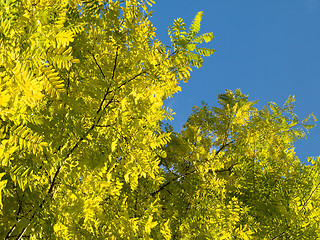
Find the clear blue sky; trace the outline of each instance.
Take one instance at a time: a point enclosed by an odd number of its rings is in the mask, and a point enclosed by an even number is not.
[[[228,89],[234,90],[240,88],[244,94],[249,94],[249,100],[260,100],[256,107],[261,108],[272,100],[281,106],[289,95],[296,95],[296,105],[295,112],[301,120],[312,112],[319,118],[319,126],[311,129],[307,140],[301,140],[296,143],[296,152],[301,161],[306,161],[307,157],[320,155],[320,28],[320,0],[233,0],[158,0],[153,7],[154,13],[151,20],[157,29],[158,38],[168,44],[167,27],[178,17],[183,18],[188,27],[197,11],[204,11],[204,16],[202,22],[202,32],[213,32],[215,37],[210,47],[216,50],[213,56],[205,59],[204,67],[200,69],[195,69],[189,82],[182,85],[182,92],[174,95],[173,99],[167,100],[165,104],[173,109],[176,113],[174,122],[170,122],[178,132],[191,112],[193,106],[200,106],[203,99],[211,106],[217,106],[217,95]]]

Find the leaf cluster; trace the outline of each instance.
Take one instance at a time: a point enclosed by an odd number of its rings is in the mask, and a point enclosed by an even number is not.
[[[309,158],[310,165],[303,165],[295,155],[293,142],[304,137],[316,119],[311,115],[301,122],[293,112],[293,96],[281,107],[274,103],[260,110],[239,90],[226,92],[218,96],[219,106],[211,108],[205,103],[199,108],[195,108],[181,131],[177,133],[168,125],[161,124],[165,120],[173,120],[174,111],[163,106],[163,101],[182,89],[178,84],[189,79],[192,67],[202,67],[204,56],[212,56],[213,49],[198,47],[204,42],[209,43],[214,38],[212,33],[199,34],[203,12],[198,12],[187,32],[183,19],[177,19],[169,29],[172,44],[169,48],[156,38],[155,29],[149,19],[153,13],[148,9],[155,1],[129,0],[124,1],[102,0],[7,0],[0,3],[0,238],[5,239],[313,239],[319,238],[319,158]]]

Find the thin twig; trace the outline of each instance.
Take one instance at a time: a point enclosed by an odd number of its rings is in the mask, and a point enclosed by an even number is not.
[[[92,52],[92,56],[101,73],[104,79],[106,79],[105,74],[103,72],[101,67],[97,61],[93,53]]]
[[[196,171],[195,169],[190,172],[186,172],[180,176],[177,176],[171,180],[164,184],[157,190],[154,192],[150,194],[153,196],[154,196],[158,193],[164,189],[170,184],[179,179],[183,177],[185,177],[195,172]]]
[[[287,230],[284,231],[275,237],[271,239],[274,240],[278,238],[284,234]]]
[[[307,200],[305,202],[301,210],[300,211],[304,210],[307,205],[308,201],[310,200],[312,196],[318,188],[320,186],[320,182],[319,182],[316,187],[311,193]],[[278,238],[284,234],[285,232],[289,230],[290,229],[287,229],[275,237],[271,239],[274,240]]]
[[[116,50],[116,55],[115,57],[113,71],[112,70],[111,85],[112,83],[113,82],[115,77],[115,73],[117,65],[118,51],[118,46]],[[102,107],[108,95],[111,93],[110,88],[111,87],[108,87],[106,92],[101,102],[98,111],[97,109],[97,114],[99,114],[99,113],[102,109]],[[101,72],[101,73],[105,79],[105,76],[100,66],[97,62],[94,56],[95,61],[99,68]]]
[[[148,71],[146,70],[143,71],[137,74],[133,77],[127,81],[126,81],[118,86],[117,89],[119,89],[123,86],[132,81],[138,77],[144,74],[148,73]]]
[[[320,182],[319,182],[316,187],[312,192],[304,204],[302,209],[301,210],[305,209],[305,207],[306,207],[308,202],[312,196],[318,188],[320,184]]]
[[[66,94],[68,97],[69,93],[70,81],[70,69],[68,72],[67,85]]]
[[[231,144],[235,142],[235,140],[233,140],[225,144],[221,145],[217,152],[216,151],[215,156],[216,156],[226,147]]]
[[[66,156],[63,162],[59,165],[51,182],[47,195],[51,194],[56,183],[58,176],[60,173],[62,168],[67,160],[79,146],[80,144],[94,128],[99,122],[102,116],[99,116],[97,122],[92,125],[83,136],[79,138],[79,139]],[[17,239],[21,239],[24,233],[27,229],[35,216],[36,212],[35,211],[29,220],[29,221],[26,227],[23,228],[19,235]],[[97,114],[101,111],[103,104],[106,99],[106,98],[109,93],[109,87],[102,101],[101,102],[99,109],[97,112]],[[117,62],[118,51],[118,47],[117,49],[114,67],[113,69],[112,80],[114,79]],[[10,237],[16,226],[16,224],[15,223],[13,227],[12,227],[7,235],[6,239]],[[105,76],[100,66],[97,61],[93,55],[95,62],[99,68],[101,73],[105,79]],[[39,206],[40,210],[42,208],[46,201],[44,198],[42,202]],[[107,104],[104,108],[104,109],[110,104],[114,97],[113,95],[113,97]]]
[[[47,195],[51,194],[55,185],[59,174],[62,168],[67,160],[79,146],[80,144],[94,128],[96,125],[97,127],[100,120],[102,116],[100,115],[97,120],[90,128],[76,143],[69,152],[62,163],[59,165],[51,182]],[[20,240],[23,236],[25,232],[30,225],[36,214],[35,211],[30,218],[28,223],[26,227],[24,227],[16,239]],[[186,176],[196,171],[194,169],[192,172],[186,173],[179,177],[174,178],[173,180],[165,184],[158,190],[151,195],[154,195],[163,189],[173,181]],[[145,70],[136,75],[132,78],[118,86],[117,89],[119,89],[126,84],[132,81],[143,74],[149,73]],[[108,88],[100,104],[97,114],[99,114],[106,99],[107,95],[111,93],[110,88]],[[117,46],[116,56],[112,74],[112,81],[114,80],[117,64],[118,50]],[[11,228],[8,233],[5,239],[9,239],[14,231],[16,227],[16,222]],[[106,79],[105,75],[103,72],[101,67],[92,53],[93,58],[101,73],[104,79]],[[103,108],[104,111],[113,100],[115,96],[115,94]],[[42,202],[39,206],[40,210],[42,208],[46,201],[44,198]],[[178,52],[174,51],[167,59],[168,59],[172,56]],[[160,66],[159,62],[156,66]]]
[[[89,130],[80,138],[69,152],[66,156],[64,161],[59,165],[56,171],[47,193],[47,196],[51,194],[52,192],[58,177],[59,173],[60,173],[62,168],[67,160],[79,146],[80,144],[93,129],[95,125],[93,124]],[[30,218],[28,223],[26,227],[24,227],[18,236],[18,238],[16,239],[20,240],[24,233],[30,225],[36,214],[36,212],[34,212]],[[43,199],[42,203],[39,206],[40,210],[42,208],[46,201],[46,199]],[[7,234],[7,235],[11,236],[8,234]],[[11,232],[12,234],[12,231]]]

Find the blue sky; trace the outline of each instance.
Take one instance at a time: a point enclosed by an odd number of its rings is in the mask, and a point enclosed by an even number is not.
[[[240,88],[244,94],[248,94],[250,100],[260,100],[256,107],[261,108],[272,100],[281,106],[290,95],[296,95],[295,112],[301,120],[309,114],[314,113],[320,121],[320,21],[320,0],[240,0],[200,0],[196,1],[186,0],[158,0],[152,8],[154,12],[151,20],[157,29],[158,38],[165,43],[169,42],[167,27],[178,17],[183,18],[188,26],[198,11],[203,11],[202,32],[213,32],[215,37],[213,41],[209,46],[217,51],[210,57],[206,59],[202,69],[194,69],[190,81],[182,86],[182,91],[164,103],[176,112],[175,119],[171,124],[178,132],[195,105],[200,107],[202,99],[211,106],[217,106],[217,95],[228,89],[234,90]],[[307,139],[298,141],[295,145],[297,155],[302,161],[306,161],[307,157],[320,155],[320,123],[316,128],[311,129]]]

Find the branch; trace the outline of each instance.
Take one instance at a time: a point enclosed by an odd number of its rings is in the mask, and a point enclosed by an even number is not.
[[[233,140],[228,143],[221,145],[217,152],[216,152],[214,157],[218,155],[224,148],[235,142],[235,140]]]
[[[67,85],[66,94],[68,97],[69,93],[70,81],[70,69],[68,72]]]
[[[287,230],[284,231],[275,237],[271,239],[274,240],[278,238],[284,234]]]
[[[235,165],[236,165],[238,164],[234,164],[232,165],[226,169],[219,169],[215,170],[216,173],[227,172],[231,172],[231,171]]]
[[[159,189],[152,193],[151,194],[153,197],[158,193],[164,189],[170,184],[179,179],[183,177],[185,177],[195,172],[196,171],[195,169],[190,172],[186,172],[182,175],[181,176],[177,176],[161,186]]]
[[[118,51],[118,46],[116,50],[116,55],[115,57],[113,71],[112,70],[111,84],[114,81],[115,73],[117,65]],[[108,87],[106,92],[104,96],[102,101],[101,102],[98,111],[97,109],[97,114],[99,114],[99,113],[102,109],[102,107],[105,101],[108,94],[111,93],[110,88]],[[106,78],[100,66],[97,62],[94,56],[95,61],[99,68],[101,73],[102,74],[104,78]]]
[[[146,74],[150,71],[146,70],[145,70],[141,71],[141,72],[137,74],[133,77],[127,81],[121,84],[116,88],[119,89],[126,84],[132,81],[138,77],[144,74]],[[177,50],[175,51],[169,55],[166,59],[161,62],[154,65],[156,67],[161,65],[163,61],[167,60],[168,59],[177,53],[179,52]]]
[[[57,169],[55,173],[54,177],[51,183],[50,187],[48,191],[48,193],[49,195],[52,191],[54,186],[59,173],[60,173],[61,169],[66,161],[73,153],[79,146],[80,144],[93,129],[95,125],[93,124],[81,138],[79,138],[79,139],[66,156],[64,161],[62,163]]]
[[[108,102],[103,108],[103,111],[111,104],[115,96],[115,93],[110,100]],[[97,126],[97,125],[101,119],[102,117],[102,115],[98,116],[98,118],[96,122],[93,126]],[[100,108],[99,111],[101,110]]]
[[[79,146],[80,144],[93,129],[95,125],[93,124],[90,128],[76,143],[66,156],[63,162],[59,165],[51,182],[49,189],[47,193],[47,196],[51,194],[52,192],[58,177],[59,173],[60,173],[62,168],[67,160]],[[20,240],[27,229],[29,227],[37,212],[35,211],[30,218],[29,220],[28,218],[28,223],[22,230],[18,236],[18,238],[16,239]],[[10,237],[14,230],[16,226],[16,224],[15,223],[13,227],[12,227],[7,235],[6,239],[10,238]],[[40,210],[42,208],[46,201],[46,197],[39,206]]]
[[[307,200],[305,202],[301,210],[300,211],[304,210],[307,205],[308,201],[310,200],[312,196],[318,188],[320,186],[320,182],[319,182],[316,187],[311,193]],[[275,237],[271,239],[274,240],[278,238],[283,235],[287,230],[288,232],[288,229],[285,230],[281,233]]]
[[[146,70],[142,71],[141,72],[137,74],[133,77],[127,81],[121,84],[116,88],[119,89],[126,84],[132,81],[138,77],[144,74],[148,73],[148,71]]]
[[[29,223],[27,225],[21,232],[17,238],[17,240],[21,240],[24,235],[25,232],[31,223],[32,222],[32,218],[33,220],[35,213],[30,219]]]
[[[67,160],[79,146],[89,133],[93,130],[95,126],[98,127],[109,127],[105,126],[98,125],[102,115],[100,115],[97,120],[83,136],[79,138],[79,139],[66,156],[64,160],[58,167],[51,182],[50,186],[47,193],[47,196],[51,194],[56,183],[59,174],[62,168]],[[107,95],[111,93],[110,88],[108,88],[100,104],[97,114],[99,114],[101,110],[105,110],[111,103],[114,99],[115,95],[109,100],[107,104],[103,107],[103,105],[106,99]],[[25,232],[31,224],[37,212],[35,211],[32,215],[28,220],[28,224],[22,229],[20,233],[16,239],[20,240],[23,236]],[[178,176],[162,186],[156,192],[152,193],[153,196],[159,192],[172,182],[182,177],[192,174],[195,170],[191,171],[191,172],[183,174],[182,176]],[[132,81],[138,77],[149,72],[145,70],[139,73],[132,78],[118,86],[117,89],[119,89],[126,84]],[[117,47],[112,74],[111,82],[113,82],[117,65],[118,51],[118,47]],[[11,228],[8,233],[5,239],[9,239],[16,228],[17,224],[15,223]],[[101,66],[100,66],[95,57],[92,53],[93,58],[101,73],[104,79],[106,79],[106,77],[102,70]],[[40,210],[46,202],[46,197],[39,206]],[[177,50],[170,55],[167,59],[177,53]],[[161,64],[159,63],[154,66],[158,66]],[[68,86],[69,88],[69,81]]]
[[[152,193],[151,194],[153,197],[158,193],[164,189],[166,188],[164,187],[166,187],[173,182],[180,178],[180,176],[178,176],[174,178],[170,181],[169,181],[160,187],[159,189]]]
[[[87,132],[81,137],[79,139],[66,156],[64,160],[58,167],[51,182],[49,189],[46,196],[51,195],[51,194],[56,183],[58,176],[61,171],[62,168],[67,160],[79,146],[80,144],[94,128],[99,122],[102,116],[100,115],[98,118],[97,122],[93,124]],[[20,240],[24,233],[27,229],[35,216],[36,212],[34,212],[32,216],[30,218],[28,223],[26,227],[23,228],[19,235],[17,239],[19,239]],[[107,91],[102,100],[99,108],[97,112],[97,114],[100,112],[108,94],[110,93],[109,89],[108,87]],[[113,69],[112,80],[114,80],[115,73],[117,64],[118,50],[118,46],[117,48],[115,60],[115,61]],[[6,239],[9,238],[15,229],[16,228],[16,224],[14,224],[7,235]],[[103,77],[105,78],[105,76],[101,68],[93,54],[94,61],[100,70],[100,71]],[[44,198],[42,202],[39,206],[40,210],[42,208],[46,201]],[[103,109],[103,110],[111,103],[114,98],[114,95],[111,99]]]
[[[101,127],[101,128],[113,126],[109,124],[110,125],[93,125],[96,127]]]
[[[16,223],[10,228],[10,229],[5,238],[5,240],[9,239],[10,237],[11,239],[11,235],[14,231],[16,227]],[[17,224],[20,220],[20,218],[17,222]]]
[[[301,210],[305,209],[305,207],[306,207],[308,202],[312,196],[318,188],[320,184],[320,182],[319,182],[316,187],[312,192],[304,204],[302,209]]]
[[[105,74],[103,72],[101,67],[97,61],[93,53],[92,54],[93,58],[101,73],[104,79],[106,79]]]
[[[170,184],[179,179],[183,177],[185,177],[195,172],[197,170],[195,169],[190,172],[186,172],[180,176],[179,175],[162,185],[159,189],[152,193],[151,194],[153,197],[158,193],[164,189]],[[221,146],[215,154],[215,157],[220,152],[226,147],[236,141],[234,140],[233,140],[228,143]],[[220,172],[231,171],[232,169],[236,164],[232,164],[228,169],[215,170],[216,173]]]

